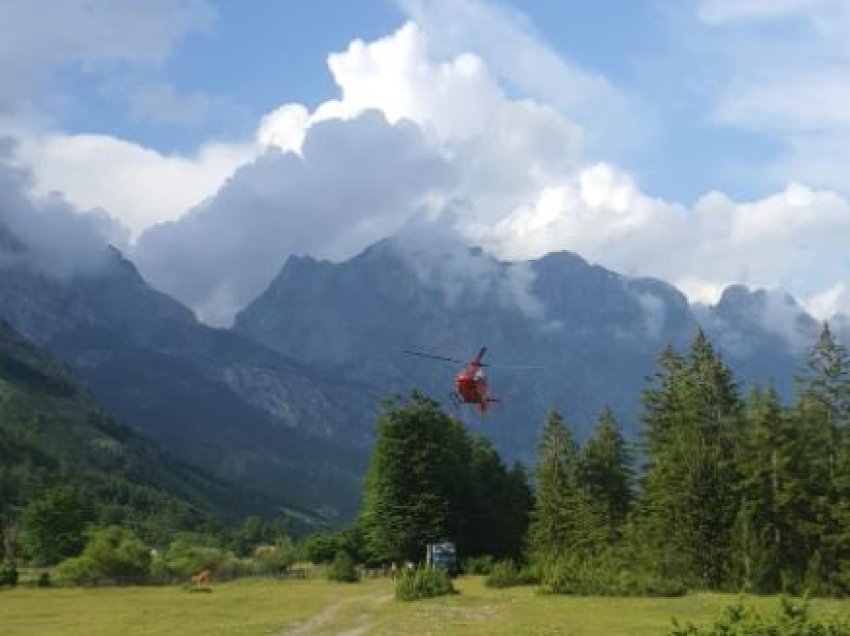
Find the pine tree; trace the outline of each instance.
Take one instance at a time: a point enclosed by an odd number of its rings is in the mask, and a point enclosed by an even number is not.
[[[787,514],[787,504],[795,488],[792,474],[795,449],[797,445],[797,433],[788,414],[783,409],[775,390],[772,386],[765,390],[755,386],[748,396],[745,413],[745,433],[737,454],[738,469],[741,479],[739,515],[735,533],[740,577],[744,587],[760,592],[775,592],[781,588],[783,570],[787,573],[794,556],[788,548],[791,540]]]
[[[588,537],[581,532],[584,527],[587,510],[580,486],[580,468],[579,449],[570,431],[557,410],[552,409],[548,415],[538,445],[538,459],[536,471],[536,493],[529,531],[530,548],[537,559],[543,559],[587,548]]]
[[[801,441],[797,467],[806,471],[800,476],[801,488],[806,497],[799,502],[793,520],[801,546],[809,561],[804,584],[814,591],[820,589],[832,591],[836,586],[843,587],[840,573],[846,570],[844,564],[850,557],[850,530],[847,525],[849,518],[850,478],[848,474],[848,430],[850,426],[850,362],[845,348],[834,339],[828,324],[824,324],[817,341],[808,353],[805,370],[797,377],[799,395],[794,414]]]
[[[622,527],[632,503],[634,474],[632,466],[632,454],[609,407],[605,407],[598,418],[594,431],[586,443],[582,453],[581,464],[582,469],[581,480],[594,514],[595,534],[601,534],[601,544],[613,545],[619,539]]]
[[[525,466],[516,460],[509,470],[507,476],[507,487],[505,493],[505,498],[508,503],[506,507],[506,513],[502,521],[505,525],[504,538],[505,538],[504,551],[505,555],[515,560],[519,560],[525,547],[525,541],[529,531],[530,517],[534,501],[533,494],[529,484],[529,478]]]
[[[660,370],[655,379],[657,385],[644,394],[644,437],[647,465],[641,483],[639,525],[643,538],[647,543],[662,576],[676,576],[710,588],[718,587],[728,581],[732,557],[732,531],[737,516],[738,499],[737,494],[738,478],[734,460],[734,450],[741,434],[741,405],[731,371],[714,351],[703,332],[699,331],[694,338],[688,357],[683,357],[668,348],[663,351],[659,359]]]
[[[486,437],[478,436],[472,440],[469,483],[471,490],[469,554],[489,555],[498,559],[519,558],[523,539],[527,530],[531,496],[524,469],[519,465],[508,471],[492,444]]]
[[[796,378],[800,395],[820,401],[828,408],[830,425],[845,429],[850,421],[850,362],[846,349],[836,341],[829,327],[828,323],[824,323],[817,341],[808,353],[805,368]]]

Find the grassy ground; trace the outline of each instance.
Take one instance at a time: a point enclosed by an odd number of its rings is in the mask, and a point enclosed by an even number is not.
[[[179,634],[183,636],[247,636],[277,634],[285,627],[305,620],[337,601],[363,592],[359,585],[333,585],[320,581],[303,580],[283,581],[260,579],[248,579],[224,584],[213,584],[210,593],[188,591],[179,586],[81,589],[77,588],[38,589],[26,588],[0,592],[0,636],[130,636]]]
[[[251,636],[310,634],[345,634],[349,636],[389,634],[498,634],[631,635],[663,635],[670,626],[672,616],[697,623],[708,623],[737,597],[717,594],[697,594],[675,599],[607,599],[538,595],[533,588],[485,590],[480,578],[472,577],[458,580],[461,595],[411,603],[393,601],[391,582],[381,580],[349,585],[312,580],[246,580],[214,585],[211,593],[190,592],[178,587],[113,588],[89,590],[75,589],[22,589],[0,592],[0,634],[23,636],[129,636],[177,634],[184,636]],[[832,613],[850,615],[850,601],[816,601],[811,606],[816,615]],[[770,614],[779,606],[776,597],[758,597],[746,600]]]

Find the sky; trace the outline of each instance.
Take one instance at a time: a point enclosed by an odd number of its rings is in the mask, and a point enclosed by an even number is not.
[[[843,0],[512,0],[364,0],[359,2],[272,0],[0,0],[0,183],[16,226],[38,246],[67,247],[73,255],[51,263],[85,263],[93,232],[125,251],[151,283],[188,304],[206,321],[223,326],[270,282],[291,253],[337,260],[351,257],[374,241],[409,229],[483,247],[500,258],[520,261],[565,248],[624,274],[656,276],[675,284],[693,301],[714,302],[729,283],[788,290],[819,318],[850,311],[850,172],[850,5]],[[85,231],[64,232],[75,218]]]

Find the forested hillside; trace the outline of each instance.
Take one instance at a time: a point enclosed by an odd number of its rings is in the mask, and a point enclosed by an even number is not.
[[[97,407],[93,400],[66,369],[14,331],[9,325],[0,321],[0,512],[5,533],[13,532],[23,510],[43,500],[59,501],[74,498],[74,514],[86,517],[82,521],[100,524],[120,524],[133,529],[149,541],[160,541],[178,529],[198,531],[257,512],[270,517],[281,512],[280,504],[271,499],[229,484],[172,459],[157,446]]]

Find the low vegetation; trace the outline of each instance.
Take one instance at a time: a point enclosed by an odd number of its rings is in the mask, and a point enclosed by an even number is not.
[[[395,586],[395,599],[402,601],[411,601],[448,595],[455,592],[451,579],[443,570],[422,567],[410,569],[406,568],[400,572],[396,579]]]
[[[781,597],[779,611],[773,616],[765,617],[751,606],[746,606],[741,601],[726,608],[722,617],[706,627],[698,627],[690,623],[682,626],[677,619],[667,636],[850,636],[850,622],[836,617],[829,617],[822,619],[815,619],[810,614],[808,601],[797,602]]]
[[[495,588],[504,588],[528,585],[535,585],[540,583],[540,576],[539,569],[529,565],[524,566],[520,566],[511,560],[506,560],[494,564],[488,573],[485,579],[485,583],[486,587]]]
[[[346,551],[341,551],[336,554],[334,559],[327,568],[327,578],[332,581],[348,583],[353,583],[358,581],[358,577],[354,560]]]

